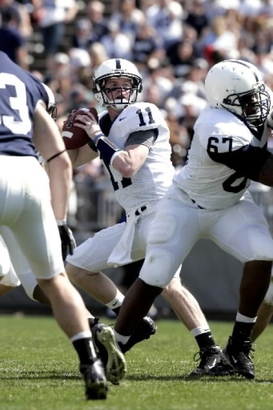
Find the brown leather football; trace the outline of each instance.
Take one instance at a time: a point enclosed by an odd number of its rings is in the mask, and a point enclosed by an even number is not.
[[[80,114],[84,114],[87,112],[91,112],[98,122],[98,115],[97,111],[94,107],[86,108],[82,108],[72,111],[64,122],[61,133],[63,139],[66,147],[69,150],[76,149],[88,143],[90,139],[84,129],[74,126],[74,123],[80,121],[75,120],[76,116]]]

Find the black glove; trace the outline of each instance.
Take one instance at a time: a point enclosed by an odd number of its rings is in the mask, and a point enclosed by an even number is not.
[[[76,247],[76,243],[73,234],[71,230],[68,226],[66,222],[67,221],[57,221],[60,237],[61,238],[62,254],[63,260],[65,261],[68,254],[72,255],[73,253],[73,249]]]

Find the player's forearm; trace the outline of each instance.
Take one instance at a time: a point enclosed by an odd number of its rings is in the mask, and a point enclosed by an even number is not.
[[[57,162],[52,161],[52,163],[49,169],[50,186],[51,194],[51,202],[55,217],[57,220],[61,220],[66,219],[71,188],[72,176],[72,169],[70,161],[55,161]]]
[[[87,163],[91,161],[96,158],[97,158],[98,154],[98,153],[94,151],[86,144],[86,145],[80,148],[73,150],[69,150],[67,151],[68,153],[74,169]]]

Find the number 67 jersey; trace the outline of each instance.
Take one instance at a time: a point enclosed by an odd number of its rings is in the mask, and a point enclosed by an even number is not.
[[[218,210],[230,207],[236,203],[242,198],[250,183],[258,174],[264,162],[268,135],[270,131],[267,127],[263,130],[252,129],[235,115],[224,109],[218,109],[207,106],[196,121],[194,128],[194,133],[186,164],[173,179],[181,189],[187,193],[190,198],[198,207],[208,210]]]
[[[102,131],[108,136],[109,140],[119,148],[124,149],[127,145],[142,144],[146,145],[147,133],[145,138],[145,131],[154,130],[156,136],[152,144],[148,144],[149,148],[149,152],[147,157],[140,169],[131,178],[125,178],[110,165],[106,167],[110,175],[116,198],[119,203],[125,210],[128,213],[151,201],[157,201],[163,196],[170,185],[174,174],[174,168],[171,161],[171,156],[170,133],[167,125],[159,109],[153,103],[139,102],[131,104],[121,111],[112,124],[109,121],[109,116],[105,110],[101,115],[99,121]]]

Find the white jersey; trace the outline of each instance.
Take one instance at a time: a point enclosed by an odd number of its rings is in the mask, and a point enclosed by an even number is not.
[[[260,140],[254,136],[244,123],[233,114],[226,110],[222,109],[215,109],[207,106],[198,118],[194,127],[194,135],[188,155],[188,160],[184,167],[177,174],[174,180],[182,190],[186,192],[191,199],[199,206],[208,210],[214,210],[226,208],[231,206],[238,202],[243,196],[251,182],[247,177],[239,175],[236,171],[225,165],[215,161],[209,156],[208,151],[221,154],[235,151],[250,144],[254,146],[262,147],[266,146],[268,129],[264,134]]]
[[[107,166],[118,203],[124,208],[127,214],[151,201],[156,201],[163,197],[167,189],[171,184],[174,173],[174,168],[171,161],[171,148],[169,140],[170,136],[168,127],[160,111],[154,104],[143,102],[139,102],[130,105],[123,110],[115,120],[111,126],[108,136],[109,140],[119,148],[123,149],[130,134],[136,132],[154,129],[158,129],[158,137],[151,147],[147,158],[142,166],[135,175],[130,178],[125,178],[111,166]]]
[[[101,127],[111,142],[123,150],[127,145],[134,144],[134,136],[127,142],[130,135],[141,131],[156,130],[158,136],[151,146],[144,163],[134,176],[130,178],[125,178],[111,166],[106,166],[115,192],[116,199],[126,212],[126,222],[120,223],[102,230],[76,248],[73,255],[67,255],[67,262],[91,272],[97,272],[113,266],[122,265],[145,258],[147,240],[158,204],[170,186],[175,172],[171,159],[170,133],[167,125],[160,111],[153,103],[139,102],[130,105],[122,111],[111,125],[110,130],[106,132],[102,127],[103,120],[107,121],[107,111],[100,114],[100,123]],[[180,267],[175,274],[179,277]]]

